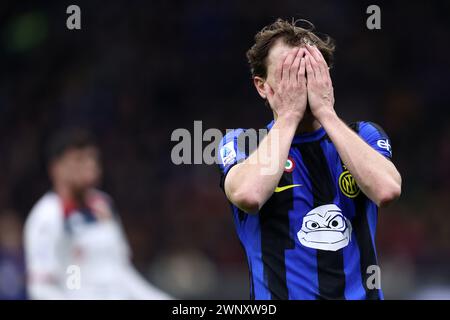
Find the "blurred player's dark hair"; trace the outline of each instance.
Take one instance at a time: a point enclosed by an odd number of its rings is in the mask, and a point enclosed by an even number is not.
[[[308,43],[316,45],[321,52],[330,68],[332,67],[333,60],[333,56],[335,48],[334,40],[327,35],[321,34],[314,32],[315,27],[311,22],[302,19],[289,21],[281,19],[278,19],[271,24],[266,26],[255,35],[255,43],[246,53],[251,72],[253,77],[258,76],[264,78],[267,76],[267,70],[266,59],[270,50],[278,39],[282,39],[287,45],[296,46]],[[304,23],[305,27],[296,26],[299,23]]]
[[[46,151],[46,163],[49,164],[63,155],[67,150],[74,149],[82,149],[86,147],[93,146],[97,146],[94,136],[87,130],[80,128],[71,128],[67,129],[61,130],[52,135],[47,146]]]

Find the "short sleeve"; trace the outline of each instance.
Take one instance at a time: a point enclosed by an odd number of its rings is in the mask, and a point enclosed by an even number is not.
[[[246,131],[243,129],[235,129],[227,133],[222,140],[219,145],[217,156],[218,157],[217,161],[221,175],[220,187],[224,190],[224,184],[225,178],[231,168],[235,165],[243,161],[248,157],[248,153],[243,146],[240,145],[239,140],[239,136]]]
[[[24,231],[24,244],[27,272],[27,285],[31,299],[63,299],[63,292],[60,286],[61,275],[64,271],[64,266],[61,260],[61,246],[63,242],[63,213],[59,205],[56,195],[47,195],[33,208],[25,224]]]
[[[382,128],[378,125],[374,123],[370,122],[359,122],[359,134],[363,140],[365,140],[371,147],[384,156],[390,159],[392,158],[392,149],[391,142],[388,136]]]

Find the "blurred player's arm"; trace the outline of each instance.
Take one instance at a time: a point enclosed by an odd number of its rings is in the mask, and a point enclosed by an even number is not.
[[[266,97],[276,116],[275,122],[269,133],[261,142],[256,150],[245,161],[232,167],[225,178],[224,187],[227,198],[243,211],[250,213],[258,211],[270,197],[273,193],[282,175],[292,141],[299,123],[303,117],[306,107],[306,84],[305,73],[304,48],[294,48],[284,58],[279,61],[275,74],[275,83],[272,88],[265,80],[263,89],[258,88],[261,95]],[[270,174],[267,173],[268,168],[273,168]]]
[[[399,197],[401,192],[401,177],[394,164],[379,152],[372,147],[342,121],[336,114],[334,107],[334,98],[332,84],[328,67],[320,51],[315,46],[308,46],[308,51],[306,55],[306,65],[308,84],[308,100],[310,104],[311,110],[316,118],[322,125],[335,146],[342,160],[364,194],[379,206],[386,205]]]
[[[117,275],[122,278],[124,288],[128,293],[131,299],[138,300],[169,300],[174,299],[166,293],[152,285],[137,271],[131,263],[124,269],[123,275]]]
[[[46,208],[40,207],[32,211],[24,229],[24,245],[26,261],[27,279],[27,288],[29,297],[36,300],[61,299],[65,298],[64,291],[61,287],[61,272],[64,272],[57,255],[57,245],[61,242],[62,234],[62,224],[57,212],[50,208],[47,212]]]
[[[121,279],[122,284],[121,286],[131,300],[169,300],[174,299],[166,293],[152,285],[145,279],[133,265],[131,259],[132,253],[119,217],[117,214],[115,220],[121,234],[121,239],[124,255],[124,265],[121,269],[121,274],[117,275],[117,279]]]

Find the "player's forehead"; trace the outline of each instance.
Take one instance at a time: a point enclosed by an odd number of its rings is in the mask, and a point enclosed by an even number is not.
[[[89,146],[84,146],[79,148],[75,147],[67,149],[61,158],[64,160],[65,159],[70,160],[82,158],[92,158],[96,159],[99,157],[100,153],[97,147],[88,145]]]
[[[282,38],[279,39],[275,41],[275,42],[269,51],[267,58],[267,72],[268,74],[273,71],[287,53],[293,48],[293,46],[286,44]]]

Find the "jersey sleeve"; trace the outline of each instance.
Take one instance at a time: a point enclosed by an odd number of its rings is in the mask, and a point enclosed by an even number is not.
[[[56,209],[54,205],[47,201],[33,209],[25,225],[24,232],[24,244],[27,272],[27,288],[31,299],[62,299],[64,296],[62,288],[60,286],[63,269],[59,259],[57,246],[62,241],[62,214]]]
[[[130,262],[123,267],[120,272],[117,276],[121,283],[121,288],[125,291],[124,293],[129,299],[138,300],[172,300],[173,298],[169,295],[158,288],[149,283],[134,267]]]
[[[237,164],[243,161],[248,157],[248,153],[245,149],[239,142],[239,136],[246,131],[243,129],[234,129],[236,130],[229,131],[222,140],[219,145],[217,157],[218,157],[218,165],[221,173],[220,186],[224,190],[224,183],[226,176],[231,168]]]
[[[388,136],[382,128],[378,125],[374,123],[370,122],[359,122],[359,134],[363,140],[364,140],[374,149],[381,154],[389,159],[393,158],[392,157],[392,151],[391,142]]]

